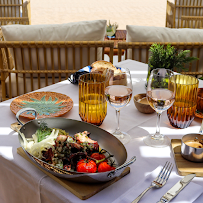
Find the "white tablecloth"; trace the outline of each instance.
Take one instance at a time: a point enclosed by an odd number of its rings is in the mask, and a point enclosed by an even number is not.
[[[21,146],[19,145],[17,133],[10,129],[10,125],[16,121],[15,115],[10,110],[10,104],[12,99],[4,102],[0,103],[0,110],[1,114],[0,123],[0,202],[3,203],[41,203],[50,202],[48,203],[70,202],[74,203],[79,202],[84,202],[46,175],[23,158],[17,154],[17,148]],[[119,181],[84,201],[89,203],[102,202],[110,203],[126,192],[145,178],[145,176],[161,165],[163,166],[166,161],[170,161],[175,164],[172,152],[170,147],[162,148],[154,148],[147,146],[143,143],[142,137],[150,133],[155,132],[156,120],[156,113],[150,114],[143,114],[138,111],[135,106],[132,99],[128,106],[121,110],[120,123],[120,128],[131,135],[132,139],[129,143],[125,145],[128,155],[128,159],[135,155],[138,160],[130,166],[131,172]],[[118,64],[118,66],[130,68],[133,84],[133,96],[139,93],[146,93],[145,84],[147,72],[147,65],[145,64],[130,60],[126,60]],[[67,81],[63,82],[40,89],[39,91],[52,91],[62,93],[68,95],[73,99],[74,105],[73,109],[63,117],[80,120],[78,113],[78,86],[74,85]],[[161,119],[161,131],[171,139],[181,138],[184,134],[193,133],[198,133],[201,125],[201,119],[196,118],[188,128],[184,129],[179,129],[172,127],[169,122],[165,111]],[[112,130],[116,128],[115,110],[109,105],[107,115],[103,123],[100,127],[106,130]],[[203,182],[202,178],[194,177],[193,182],[203,186]],[[203,194],[194,202],[197,203],[203,203]],[[203,87],[203,82],[200,81],[199,87]],[[175,166],[173,171],[178,174]],[[161,198],[158,196],[157,201]]]

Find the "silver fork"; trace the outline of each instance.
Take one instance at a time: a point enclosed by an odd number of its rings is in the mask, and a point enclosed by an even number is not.
[[[152,181],[151,186],[144,190],[136,199],[132,201],[132,203],[136,203],[139,202],[139,201],[145,194],[148,190],[154,187],[154,188],[158,189],[164,186],[166,183],[170,175],[173,168],[173,164],[167,161],[162,169],[156,178]]]

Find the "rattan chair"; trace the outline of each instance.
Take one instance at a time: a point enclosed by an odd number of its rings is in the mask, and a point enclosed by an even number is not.
[[[202,29],[203,27],[203,16],[181,16],[181,28],[197,28]]]
[[[203,71],[201,72],[183,72],[185,71],[181,72],[181,74],[194,76],[195,77],[200,78],[201,77],[202,79],[203,75]]]
[[[101,50],[102,52],[102,59],[104,59],[104,48],[109,46],[110,50],[110,60],[113,64],[113,53],[114,41],[80,41],[52,42],[43,41],[39,42],[12,42],[14,41],[8,42],[2,41],[0,44],[0,69],[1,75],[2,97],[3,101],[10,98],[26,93],[57,82],[64,80],[68,78],[70,74],[75,72],[86,65],[90,65],[94,61],[98,60],[98,51]]]
[[[173,4],[171,1],[167,0],[166,15],[166,27],[175,28],[180,28],[181,26],[181,16],[202,16],[203,14],[203,1],[201,0],[175,0]]]
[[[25,25],[30,24],[30,2],[28,1],[23,2],[23,0],[0,0],[0,26],[3,25],[7,25],[8,23],[17,24],[23,24]]]
[[[150,54],[150,50],[149,52],[150,47],[154,42],[119,42],[118,45],[118,61],[120,62],[122,58],[123,60],[130,59],[145,63],[148,63],[148,61]],[[197,76],[203,74],[203,58],[202,60],[203,54],[203,42],[201,43],[182,42],[178,43],[172,42],[170,44],[179,50],[191,50],[190,55],[199,58],[199,60],[194,61],[189,64],[186,66],[187,72],[188,74]],[[156,42],[162,45],[166,45],[170,43],[166,42],[164,43]],[[123,59],[122,56],[122,50],[124,50],[125,57]]]
[[[1,25],[16,24],[29,25],[30,22],[28,17],[0,17],[0,25],[3,26]]]

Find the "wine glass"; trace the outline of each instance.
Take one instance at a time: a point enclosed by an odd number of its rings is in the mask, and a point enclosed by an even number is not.
[[[120,131],[119,125],[120,109],[124,107],[130,102],[132,95],[132,82],[130,72],[127,68],[122,68],[121,71],[123,72],[115,74],[114,74],[110,76],[109,83],[106,87],[105,90],[105,95],[106,99],[111,106],[115,108],[116,112],[117,127],[116,130],[112,134],[116,137],[124,144],[128,143],[130,140],[131,139],[130,135],[124,132]]]
[[[147,88],[147,98],[150,105],[157,113],[157,121],[156,132],[155,134],[144,137],[144,143],[148,145],[154,147],[165,147],[169,145],[170,141],[168,137],[163,135],[164,134],[160,134],[160,121],[162,112],[166,110],[171,107],[175,100],[175,94],[176,90],[175,79],[174,73],[171,70],[162,68],[158,69],[160,68],[152,70],[152,71],[149,78]]]

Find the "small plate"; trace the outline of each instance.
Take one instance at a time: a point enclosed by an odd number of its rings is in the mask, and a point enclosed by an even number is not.
[[[28,108],[28,107],[36,109],[37,113],[37,118],[38,118],[59,117],[65,114],[71,110],[73,106],[73,102],[71,98],[68,96],[60,93],[52,92],[32,92],[34,93],[30,93],[22,95],[13,100],[10,106],[11,111],[15,114],[21,109],[24,108]],[[35,118],[32,112],[24,112],[26,113],[21,114],[21,116],[26,118],[33,119]]]
[[[196,109],[195,116],[199,118],[203,118],[203,112],[201,112],[197,110]]]

